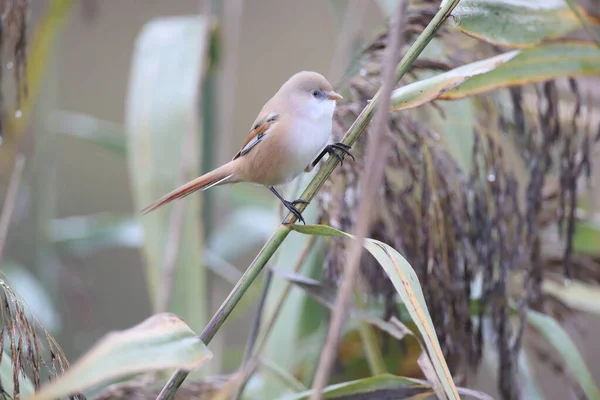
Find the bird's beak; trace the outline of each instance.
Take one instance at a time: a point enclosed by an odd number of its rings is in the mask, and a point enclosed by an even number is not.
[[[333,91],[330,91],[328,94],[328,99],[331,100],[336,100],[343,99],[343,97],[339,94]]]

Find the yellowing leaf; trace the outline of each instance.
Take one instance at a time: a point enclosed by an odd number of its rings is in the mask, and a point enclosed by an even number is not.
[[[552,43],[529,49],[523,50],[511,60],[489,72],[474,76],[455,88],[443,94],[439,99],[458,99],[499,88],[534,83],[564,77],[571,77],[600,74],[600,49],[592,43],[577,41],[566,41],[557,43]]]
[[[474,76],[486,73],[509,61],[519,53],[517,50],[463,66],[427,79],[412,83],[395,90],[392,94],[391,102],[394,110],[400,110],[412,108],[440,97],[449,90],[459,85]]]
[[[143,372],[177,368],[185,370],[193,370],[212,358],[212,354],[185,322],[173,314],[164,313],[152,316],[143,322],[127,330],[109,333],[79,360],[70,367],[66,373],[49,383],[27,400],[52,400],[102,384],[111,382],[119,378]]]
[[[494,57],[459,67],[447,72],[403,86],[392,93],[392,110],[403,110],[413,108],[433,100],[456,100],[495,89],[544,81],[561,77],[570,77],[600,74],[600,49],[592,43],[577,41],[564,42],[547,44],[533,48],[508,52]]]
[[[455,400],[459,398],[455,385],[442,353],[431,318],[429,314],[422,290],[416,274],[408,262],[396,250],[382,242],[372,239],[365,239],[363,245],[378,261],[392,282],[420,333],[437,375],[448,398]],[[354,236],[324,225],[312,225],[302,226],[293,224],[289,226],[292,230],[306,234],[322,236],[333,236],[350,238]]]

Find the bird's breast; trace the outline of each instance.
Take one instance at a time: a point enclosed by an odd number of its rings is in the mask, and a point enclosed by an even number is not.
[[[288,135],[289,139],[288,141],[289,167],[290,180],[302,173],[305,169],[319,154],[328,143],[332,130],[332,122],[331,118],[325,119],[317,120],[302,120],[292,124],[293,128],[292,134]]]

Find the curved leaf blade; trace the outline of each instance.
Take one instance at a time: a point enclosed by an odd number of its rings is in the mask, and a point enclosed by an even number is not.
[[[523,50],[511,60],[489,72],[474,76],[458,86],[441,95],[439,99],[448,100],[458,99],[499,88],[534,83],[564,77],[571,77],[600,74],[600,49],[592,43],[577,41],[567,41],[556,43],[546,44],[535,48]]]
[[[475,76],[486,73],[508,62],[514,57],[518,55],[519,51],[513,51],[473,63],[462,66],[436,76],[409,84],[393,91],[391,101],[393,110],[401,110],[413,108],[440,97],[449,90],[457,86]]]
[[[422,336],[425,346],[433,364],[434,369],[449,399],[459,399],[456,387],[446,363],[431,319],[417,275],[407,261],[396,250],[384,243],[373,239],[365,239],[363,247],[375,257],[390,279]],[[310,225],[302,226],[294,224],[288,226],[292,230],[306,234],[322,236],[333,236],[351,238],[354,236],[324,225]]]
[[[459,67],[447,72],[403,86],[392,93],[392,110],[403,110],[413,108],[433,100],[456,100],[500,88],[539,82],[564,77],[571,77],[600,74],[600,49],[592,43],[577,41],[570,41],[543,45],[530,49],[511,51],[497,56]]]
[[[346,396],[362,394],[361,399],[371,399],[382,398],[385,394],[389,395],[393,393],[393,398],[399,398],[404,399],[408,396],[423,395],[427,393],[433,394],[430,387],[424,385],[413,379],[396,376],[389,374],[385,374],[372,377],[331,385],[325,388],[323,392],[323,399],[338,398]],[[304,400],[309,399],[312,392],[310,390],[303,392],[279,397],[278,400]],[[366,396],[372,395],[371,398]]]
[[[526,315],[528,323],[535,327],[538,331],[554,348],[559,354],[575,379],[580,385],[589,400],[600,400],[600,392],[594,381],[592,376],[576,346],[567,333],[555,319],[547,315],[532,310],[528,310]]]
[[[66,373],[49,383],[28,400],[51,400],[88,389],[104,383],[108,383],[122,377],[143,372],[176,368],[189,371],[198,367],[212,358],[212,354],[204,344],[182,319],[173,314],[165,313],[152,316],[134,327],[121,331],[109,333],[79,360],[68,369]]]
[[[451,15],[457,28],[466,34],[496,45],[515,47],[527,47],[536,45],[547,39],[560,37],[580,27],[580,21],[564,0],[540,0],[536,1],[528,0],[462,0],[453,11]],[[581,14],[585,19],[589,18],[583,9],[579,8]]]

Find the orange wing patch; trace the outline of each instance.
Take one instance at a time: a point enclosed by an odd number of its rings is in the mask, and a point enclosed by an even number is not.
[[[261,141],[278,119],[279,115],[274,113],[270,113],[264,118],[256,122],[252,129],[247,136],[243,143],[241,150],[234,156],[234,160],[246,154],[255,146]]]

